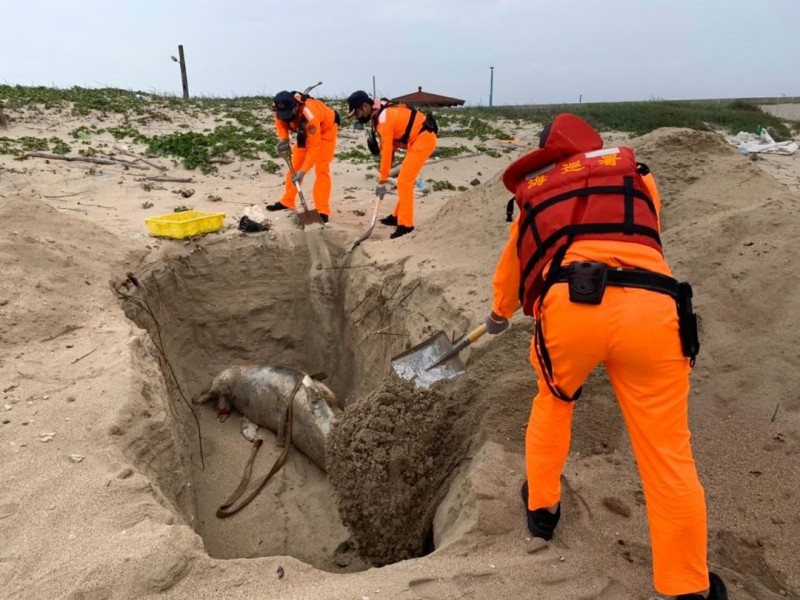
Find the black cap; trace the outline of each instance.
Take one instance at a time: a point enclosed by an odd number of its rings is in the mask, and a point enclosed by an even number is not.
[[[294,118],[294,112],[297,102],[293,93],[284,90],[275,95],[274,102],[274,108],[277,118],[283,121],[292,121]]]
[[[352,93],[348,98],[348,104],[349,114],[353,115],[354,111],[363,104],[366,103],[372,104],[373,102],[372,98],[363,90],[359,90]]]

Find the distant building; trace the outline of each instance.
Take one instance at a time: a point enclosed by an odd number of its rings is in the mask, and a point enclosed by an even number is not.
[[[415,106],[428,106],[445,107],[460,106],[464,104],[465,100],[431,93],[423,91],[420,85],[418,91],[390,99],[393,101]]]

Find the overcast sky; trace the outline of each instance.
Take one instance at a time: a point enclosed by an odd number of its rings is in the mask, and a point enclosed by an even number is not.
[[[464,99],[470,105],[489,105],[490,88],[494,105],[634,100],[782,96],[800,96],[799,0],[340,0],[299,2],[263,0],[0,0],[0,82],[7,84],[120,88],[181,95],[180,67],[169,60],[181,43],[185,48],[190,94],[210,96],[272,95],[282,89],[300,89],[322,80],[314,95],[340,98],[359,88],[371,91],[375,75],[378,95],[390,97],[413,92],[420,86],[427,91]]]

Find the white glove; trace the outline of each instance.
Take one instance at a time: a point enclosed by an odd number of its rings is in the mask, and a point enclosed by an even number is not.
[[[493,313],[486,316],[485,321],[487,333],[494,335],[501,333],[509,327],[509,322],[506,318],[497,316]]]

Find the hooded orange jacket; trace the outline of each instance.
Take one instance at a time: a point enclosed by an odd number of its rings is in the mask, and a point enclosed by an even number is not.
[[[309,97],[303,104],[302,109],[295,119],[288,124],[280,119],[275,119],[276,132],[279,139],[288,140],[291,132],[297,132],[300,128],[301,120],[305,120],[306,140],[305,147],[307,151],[304,162],[297,170],[310,171],[316,163],[323,142],[335,142],[338,130],[335,111],[317,99]]]
[[[379,181],[385,181],[389,176],[396,148],[409,147],[421,132],[426,116],[420,111],[416,112],[415,121],[412,126],[407,145],[399,143],[405,132],[413,110],[404,105],[390,105],[384,107],[379,113],[376,124],[376,131],[380,138],[380,145],[381,155],[379,175]]]

